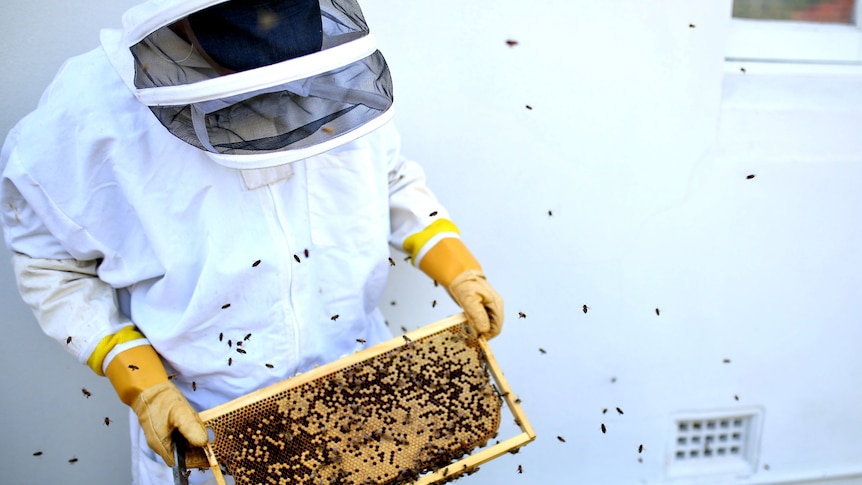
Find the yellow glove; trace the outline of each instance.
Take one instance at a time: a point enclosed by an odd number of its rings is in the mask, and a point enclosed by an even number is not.
[[[137,415],[149,446],[164,459],[169,466],[174,465],[172,434],[173,430],[178,430],[192,446],[205,446],[208,440],[207,431],[198,415],[175,385],[169,381],[167,374],[155,350],[149,344],[130,348],[116,355],[106,369],[106,374],[121,400],[132,408]]]
[[[501,333],[503,322],[503,300],[487,281],[480,265],[459,238],[441,238],[420,260],[419,266],[422,271],[444,286],[455,301],[464,311],[471,328],[478,334],[490,339]]]

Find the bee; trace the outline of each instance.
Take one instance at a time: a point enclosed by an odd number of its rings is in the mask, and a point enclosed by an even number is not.
[[[253,262],[252,267],[257,267],[261,262],[261,260],[257,260]]]
[[[232,364],[232,358],[229,358],[228,361],[228,365],[231,366]]]
[[[90,391],[85,388],[82,388],[82,392],[85,397],[88,398],[92,395]]]
[[[41,451],[37,451],[33,453],[33,456],[40,456],[44,453]]]
[[[606,414],[608,410],[607,408],[603,408],[602,413],[602,414]]]
[[[66,343],[67,345],[71,343],[72,341],[72,336],[68,336],[66,340]]]
[[[532,110],[533,109],[531,105],[525,105],[525,108],[529,110]]]
[[[223,332],[220,332],[219,336],[219,340],[220,342],[223,341]]]
[[[518,45],[518,41],[510,39],[509,39],[505,41],[507,46],[512,47]]]
[[[643,444],[640,444],[638,448],[638,453],[642,453],[644,448]]]
[[[519,316],[519,318],[526,318],[526,314],[523,312],[518,312]]]
[[[603,434],[606,433],[607,429],[605,424],[603,422],[601,425],[601,430]]]
[[[623,415],[624,414],[620,407],[616,407],[616,411],[621,415]]]
[[[294,254],[293,256],[296,262],[298,263],[302,262],[301,261],[298,255]]]
[[[391,306],[394,306],[398,303],[394,300],[393,299],[390,303]]]
[[[78,460],[79,459],[74,457],[70,459],[67,461],[71,464],[73,464],[77,462]]]
[[[336,321],[339,317],[339,314],[334,314],[331,318],[332,321]]]
[[[695,24],[691,23],[689,24],[689,28],[695,28]]]
[[[437,215],[439,213],[436,211],[434,211],[429,214],[429,217],[433,217]]]
[[[737,401],[739,400],[739,396],[738,395],[734,395],[734,399]]]
[[[557,438],[560,442],[564,443],[566,442],[565,438],[561,436],[557,436]]]
[[[271,369],[274,368],[273,364],[269,363],[266,363],[265,365],[266,367]]]
[[[365,344],[366,342],[366,340],[365,339],[357,338],[356,341],[361,344]]]
[[[139,370],[139,367],[135,365],[131,364],[127,366],[129,367],[128,368],[133,371],[138,370]]]
[[[437,303],[437,300],[436,299],[432,301],[432,308],[435,308]]]
[[[308,258],[310,253],[309,252],[308,248],[304,249],[304,254],[305,258]]]
[[[617,379],[615,378],[617,377],[612,377],[610,381],[611,383],[615,383]]]
[[[226,309],[230,307],[232,305],[229,303],[227,303],[223,305],[222,304],[221,309]]]
[[[552,210],[548,210],[548,215],[549,217],[553,216]]]
[[[247,353],[246,350],[243,349],[239,347],[237,347],[236,350],[238,353],[245,354]]]
[[[585,315],[588,312],[589,308],[585,303],[582,307],[582,310]]]
[[[445,477],[447,476],[449,472],[449,468],[448,467],[443,470],[442,476]]]
[[[409,255],[404,258],[405,263],[406,262],[408,262],[413,258],[411,257],[413,256]]]
[[[395,262],[393,258],[391,257],[387,258],[389,259],[390,266],[395,266],[396,263]]]
[[[517,398],[514,400],[515,404],[520,404],[522,402],[521,398]]]
[[[660,314],[660,310],[659,308],[655,308],[655,312],[658,317]]]
[[[750,174],[746,176],[746,179],[750,180],[754,178],[755,178],[755,174]]]
[[[243,345],[243,341],[240,340],[236,342],[236,344],[238,347]]]
[[[740,70],[741,73],[746,74],[746,69],[743,67],[741,67]]]
[[[403,333],[406,333],[408,331],[407,327],[403,326],[401,326],[400,329]]]
[[[523,472],[522,464],[521,466],[519,463],[517,470],[519,474],[522,474]]]
[[[770,470],[770,466],[768,464],[764,464],[763,466],[764,470],[768,471]]]
[[[176,377],[176,374],[170,374],[167,376],[169,381],[170,380],[171,380]]]
[[[243,340],[248,341],[250,338],[252,334],[251,333],[247,333],[249,334],[246,334],[244,338],[243,339]]]
[[[546,354],[546,350],[542,348],[539,348],[540,353],[542,354]]]
[[[327,134],[331,134],[334,132],[333,128],[332,128],[328,126],[325,126],[321,128],[322,131]]]
[[[726,358],[724,360],[723,358],[723,363],[727,363],[726,364],[731,362],[730,359]]]
[[[192,381],[192,387],[193,391],[196,391],[197,387],[196,382],[194,381]]]
[[[229,348],[232,348],[232,340],[230,339],[228,339],[228,344]]]
[[[110,425],[111,421],[109,417],[105,417],[104,420],[105,425],[108,426]]]
[[[410,344],[414,343],[413,342],[412,339],[411,339],[406,335],[402,335],[403,340],[407,343]]]

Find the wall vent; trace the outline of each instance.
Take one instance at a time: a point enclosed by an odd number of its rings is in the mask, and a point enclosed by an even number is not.
[[[761,409],[746,409],[726,412],[710,412],[677,414],[673,418],[673,428],[668,449],[668,477],[721,474],[748,475],[756,469],[759,451],[760,435],[763,414]]]

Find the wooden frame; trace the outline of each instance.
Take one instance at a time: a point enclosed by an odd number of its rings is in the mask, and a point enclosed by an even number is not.
[[[466,322],[466,317],[461,313],[446,318],[320,367],[248,394],[229,402],[201,412],[200,416],[204,423],[251,405],[269,397],[311,382],[353,365],[408,345],[413,341],[422,339]],[[535,434],[520,406],[504,377],[485,339],[479,339],[478,344],[487,365],[487,369],[496,386],[499,395],[505,402],[521,432],[517,435],[482,449],[446,466],[420,476],[413,483],[423,485],[449,479],[462,473],[474,470],[480,465],[506,453],[525,445],[535,439]],[[217,457],[210,444],[202,450],[205,456],[189,456],[188,462],[196,464],[190,466],[202,468],[201,458],[212,468],[218,482],[224,483],[217,461]]]

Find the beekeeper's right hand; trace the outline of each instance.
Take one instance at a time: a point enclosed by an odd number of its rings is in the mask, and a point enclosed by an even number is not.
[[[163,458],[169,466],[173,466],[174,462],[171,434],[176,428],[192,446],[200,447],[206,445],[208,438],[206,429],[196,412],[176,386],[170,381],[158,355],[150,344],[131,348],[117,354],[107,366],[106,374],[121,400],[133,409],[145,434],[148,445]]]

